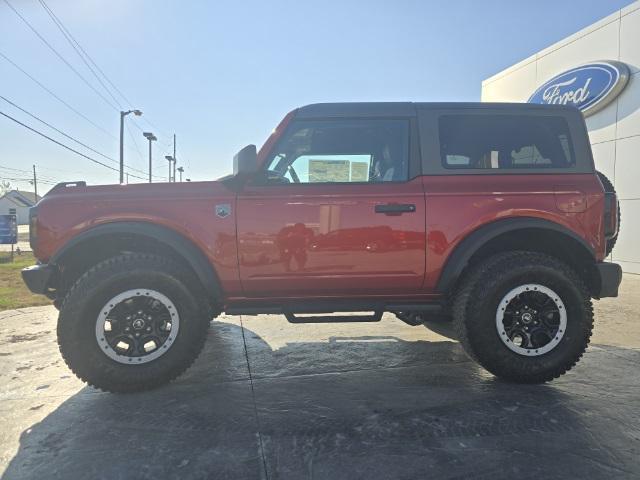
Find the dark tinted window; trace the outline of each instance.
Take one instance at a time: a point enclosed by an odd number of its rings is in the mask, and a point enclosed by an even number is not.
[[[562,117],[502,115],[446,115],[439,118],[440,151],[443,167],[453,169],[499,169],[566,168],[574,165],[575,161],[567,122]]]
[[[337,119],[318,121],[302,121],[294,122],[277,146],[271,159],[267,162],[270,178],[276,181],[288,183],[332,183],[402,181],[408,179],[408,149],[409,145],[408,120],[373,120],[369,119],[347,120]]]

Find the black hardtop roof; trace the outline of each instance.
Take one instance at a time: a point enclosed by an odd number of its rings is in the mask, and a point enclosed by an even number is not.
[[[576,107],[560,105],[546,105],[527,103],[460,102],[346,102],[344,103],[319,103],[307,105],[297,109],[295,117],[302,118],[341,117],[358,116],[414,116],[419,109],[471,109],[528,110],[548,110],[577,111]]]

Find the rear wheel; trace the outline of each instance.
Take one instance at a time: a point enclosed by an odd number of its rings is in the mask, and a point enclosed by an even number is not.
[[[569,266],[551,256],[534,252],[509,252],[491,257],[472,270],[463,281],[454,301],[453,316],[457,335],[466,352],[494,375],[508,380],[525,383],[539,383],[554,379],[571,369],[583,354],[589,342],[593,325],[593,317],[591,301],[583,281]]]
[[[61,353],[67,364],[78,377],[97,388],[114,392],[130,392],[150,389],[169,382],[187,369],[195,360],[203,347],[209,323],[212,316],[210,310],[202,300],[198,282],[183,267],[168,259],[148,254],[128,254],[114,257],[98,264],[83,275],[67,293],[61,307],[58,324],[58,339]]]

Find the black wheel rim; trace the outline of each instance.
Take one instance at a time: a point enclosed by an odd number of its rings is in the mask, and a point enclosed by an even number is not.
[[[114,297],[101,309],[96,324],[96,339],[102,351],[110,358],[120,363],[131,364],[147,363],[156,359],[167,352],[175,340],[179,327],[179,315],[173,303],[164,295],[154,290],[142,289],[137,289],[124,292]]]
[[[511,350],[519,354],[527,356],[536,356],[545,354],[557,346],[563,338],[566,329],[567,317],[565,306],[558,294],[549,288],[538,284],[526,284],[514,288],[505,295],[499,304],[496,315],[496,328],[503,343]]]

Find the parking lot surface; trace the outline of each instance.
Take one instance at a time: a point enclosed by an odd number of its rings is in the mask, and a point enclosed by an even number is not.
[[[172,384],[148,393],[121,395],[103,393],[85,386],[67,369],[58,352],[55,335],[56,311],[52,306],[0,312],[0,471],[5,479],[62,478],[213,478],[254,479],[491,478],[640,478],[640,277],[625,276],[621,297],[596,302],[596,326],[591,346],[578,366],[561,378],[546,385],[526,386],[500,382],[470,361],[451,337],[447,324],[411,327],[388,315],[377,324],[290,325],[280,316],[222,317],[212,322],[205,350],[192,369]]]

